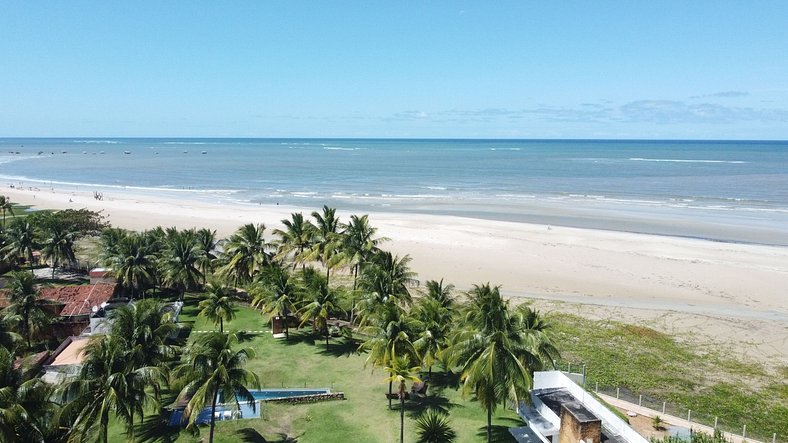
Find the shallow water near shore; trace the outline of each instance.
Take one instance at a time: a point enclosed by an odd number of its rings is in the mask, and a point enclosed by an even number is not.
[[[436,214],[699,238],[732,242],[788,245],[788,142],[721,141],[416,140],[253,139],[21,139],[0,139],[0,182],[5,186],[112,193],[141,192],[216,202],[317,207],[325,204],[356,212],[377,211]]]

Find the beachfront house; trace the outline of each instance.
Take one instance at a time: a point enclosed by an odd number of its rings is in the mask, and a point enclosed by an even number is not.
[[[537,443],[648,443],[648,441],[593,396],[560,371],[543,371],[534,373],[534,382],[530,397],[530,405],[523,401],[517,408],[518,413],[528,425],[523,427],[509,429],[518,442]]]

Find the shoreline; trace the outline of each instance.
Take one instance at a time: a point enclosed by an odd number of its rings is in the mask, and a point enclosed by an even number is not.
[[[785,290],[788,286],[788,247],[726,242],[670,236],[545,225],[442,215],[399,213],[380,211],[350,212],[339,207],[338,214],[343,221],[352,213],[369,213],[372,226],[378,228],[378,235],[392,238],[383,247],[401,256],[409,254],[420,281],[444,279],[462,292],[479,283],[501,284],[501,293],[555,309],[582,312],[615,312],[617,321],[645,323],[664,330],[667,321],[677,333],[705,336],[731,345],[737,355],[772,359],[783,366],[788,360],[788,304],[785,300]],[[222,200],[170,198],[142,193],[120,192],[105,195],[103,200],[95,200],[91,191],[36,190],[3,188],[2,194],[9,196],[13,202],[48,209],[85,208],[103,212],[113,226],[141,230],[158,226],[215,228],[219,237],[226,237],[245,222],[265,223],[267,235],[293,212],[309,213],[320,208],[277,205],[231,204]],[[747,324],[746,331],[735,330],[736,323]]]

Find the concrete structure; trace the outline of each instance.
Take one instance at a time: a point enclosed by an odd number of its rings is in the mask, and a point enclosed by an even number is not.
[[[546,371],[534,373],[534,384],[529,403],[522,402],[517,409],[518,414],[529,424],[525,427],[509,429],[513,436],[520,442],[540,443],[648,443],[648,441],[595,398],[559,371]]]
[[[116,280],[111,274],[110,270],[106,268],[94,268],[89,271],[90,284],[97,284],[101,283],[110,284],[115,284]]]
[[[42,377],[43,381],[53,384],[61,384],[71,378],[76,377],[79,373],[84,356],[84,349],[91,337],[86,337],[70,336],[53,352],[48,361],[44,366],[45,373]]]

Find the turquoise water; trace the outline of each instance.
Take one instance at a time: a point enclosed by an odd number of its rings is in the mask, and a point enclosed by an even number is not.
[[[141,191],[214,201],[230,201],[251,204],[283,204],[315,208],[325,204],[353,212],[380,211],[430,213],[708,238],[718,240],[788,245],[788,142],[719,141],[426,140],[211,139],[0,139],[0,185],[45,188],[50,187],[105,192]]]

